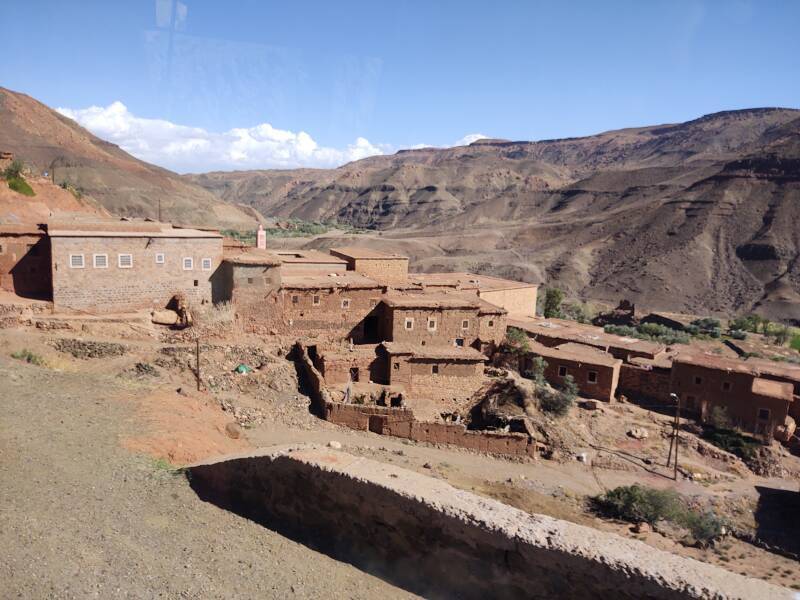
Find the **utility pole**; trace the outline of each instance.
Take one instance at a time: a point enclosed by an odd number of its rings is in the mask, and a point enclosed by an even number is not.
[[[680,398],[677,394],[671,392],[670,396],[676,403],[676,410],[673,425],[673,435],[671,440],[667,464],[668,468],[672,459],[673,449],[674,446],[674,470],[673,477],[675,481],[677,481],[678,469],[678,456],[679,436],[681,403]]]
[[[197,391],[200,391],[201,387],[201,382],[200,359],[200,343],[199,336],[196,340],[196,364],[197,386]]]

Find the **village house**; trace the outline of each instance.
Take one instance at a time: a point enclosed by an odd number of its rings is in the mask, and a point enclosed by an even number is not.
[[[203,304],[212,302],[212,277],[222,262],[222,236],[215,232],[175,228],[167,224],[147,222],[110,221],[92,223],[74,222],[49,224],[47,229],[51,251],[52,300],[55,309],[95,313],[136,310],[147,308],[163,308],[175,295],[182,294],[191,304]]]
[[[559,346],[568,342],[572,342],[600,349],[625,362],[629,362],[634,358],[642,358],[653,359],[662,354],[666,349],[664,345],[640,339],[620,336],[607,333],[601,328],[561,319],[529,318],[531,319],[510,319],[508,325],[522,330],[531,338],[545,346]]]
[[[726,358],[706,353],[698,354],[682,353],[672,361],[671,390],[680,397],[683,408],[687,413],[703,422],[708,421],[715,406],[724,409],[731,424],[747,432],[769,439],[777,437],[785,441],[793,433],[795,422],[789,415],[790,408],[794,400],[792,384],[762,377],[759,365],[737,359]]]
[[[535,341],[531,341],[527,352],[521,357],[519,370],[523,373],[533,371],[533,357],[541,357],[547,363],[543,375],[550,384],[561,388],[567,376],[572,376],[582,397],[597,399],[606,402],[614,402],[622,361],[607,353],[590,346],[570,342],[554,347],[545,346]]]
[[[413,283],[420,285],[426,292],[462,291],[478,297],[496,306],[503,308],[513,318],[535,317],[538,291],[538,285],[530,283],[509,280],[490,276],[463,272],[455,273],[416,273],[409,275],[409,280]]]
[[[381,283],[387,285],[408,283],[408,273],[409,261],[408,257],[384,253],[370,249],[357,247],[339,247],[330,249],[331,255],[347,261],[347,269],[363,275]]]
[[[52,296],[50,243],[43,226],[27,225],[1,224],[0,229],[0,289],[8,291],[22,297],[49,300]]]

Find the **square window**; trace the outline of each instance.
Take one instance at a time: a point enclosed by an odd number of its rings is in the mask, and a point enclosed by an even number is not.
[[[344,309],[349,309],[350,307],[350,300],[348,299],[342,299],[341,304],[341,308]]]
[[[696,376],[694,378],[694,384],[696,385],[700,385],[704,382],[703,381],[702,377]]]
[[[297,295],[292,295],[291,297],[291,301],[293,305],[299,304],[299,296]]]
[[[163,253],[156,253],[155,256],[155,263],[158,264],[164,264],[165,262],[165,254]]]
[[[319,306],[321,302],[321,299],[319,295],[314,295],[312,298],[312,304],[315,306]]]
[[[722,386],[722,390],[725,391],[729,391],[732,389],[731,382],[727,381],[723,381]]]
[[[133,259],[132,254],[118,254],[118,268],[132,268],[133,264]]]
[[[250,277],[247,278],[247,283],[249,284],[253,284],[254,282],[254,278]]]
[[[397,362],[393,363],[393,369],[395,370],[399,370],[400,366],[401,365]]]
[[[567,367],[565,366],[559,366],[558,369],[558,376],[561,377],[566,377],[567,373]]]
[[[108,268],[108,258],[107,254],[93,254],[93,264],[94,268]]]
[[[761,420],[766,421],[770,419],[771,412],[769,409],[765,408],[759,408],[758,411],[758,419]]]
[[[456,338],[455,343],[455,345],[459,347],[463,347],[464,345],[464,339],[462,338]]]
[[[432,365],[431,370],[432,368],[432,374],[439,374],[439,365]]]
[[[488,327],[492,327],[494,326],[494,322],[493,320],[489,320],[488,323]]]
[[[469,321],[467,320],[462,320],[461,328],[464,329],[468,329],[469,327]]]
[[[193,270],[193,258],[191,257],[186,257],[182,258],[183,270]]]
[[[413,330],[414,319],[412,318],[406,318],[405,321],[405,329],[408,330]]]
[[[84,254],[70,254],[69,260],[70,268],[84,268]]]
[[[587,379],[588,383],[597,383],[598,379],[598,372],[596,371],[589,371],[587,375]]]
[[[429,331],[435,331],[437,327],[437,323],[435,318],[429,318],[427,322],[427,327]]]
[[[194,280],[193,283],[194,287],[198,287],[199,285],[199,280]]]
[[[212,268],[212,259],[210,258],[202,258],[201,261],[201,266],[202,270],[206,271],[210,271]]]

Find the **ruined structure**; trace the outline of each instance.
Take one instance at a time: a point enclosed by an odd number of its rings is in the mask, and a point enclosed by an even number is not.
[[[331,255],[347,261],[347,268],[384,284],[406,284],[408,280],[408,273],[409,261],[408,257],[383,253],[370,249],[353,247],[330,248]]]

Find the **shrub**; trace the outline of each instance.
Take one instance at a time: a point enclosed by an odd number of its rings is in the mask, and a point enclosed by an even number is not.
[[[564,296],[563,292],[559,289],[555,288],[547,288],[545,293],[544,314],[543,312],[545,318],[557,318],[562,316],[561,306]]]
[[[576,321],[580,323],[589,323],[594,316],[593,312],[589,307],[589,306],[580,302],[569,302],[571,303],[566,303],[561,306],[561,316],[564,318]]]
[[[791,348],[800,352],[800,334],[796,334],[798,335],[793,335],[791,339],[789,344]]]
[[[541,394],[539,400],[539,405],[541,410],[559,417],[566,415],[574,404],[577,397],[578,389],[571,375],[566,375],[563,386],[557,390],[544,390]]]
[[[712,512],[700,513],[689,508],[678,494],[671,490],[659,490],[635,484],[634,485],[618,487],[592,499],[594,510],[604,516],[635,523],[646,522],[652,525],[661,520],[669,521],[688,529],[697,543],[702,546],[707,546],[723,535],[724,521]]]
[[[659,342],[667,345],[676,344],[688,344],[690,340],[689,334],[685,332],[675,330],[660,324],[654,323],[644,323],[635,328],[629,326],[607,325],[603,328],[607,333],[646,340]]]
[[[630,486],[622,486],[608,491],[604,494],[593,499],[595,509],[604,516],[636,523],[645,521],[651,525],[661,520],[676,521],[684,509],[679,496],[676,492],[669,490],[659,490],[634,484]]]
[[[545,379],[544,374],[548,364],[541,356],[532,357],[532,365],[530,370],[525,372],[523,375],[533,380],[539,386],[543,386],[545,383]]]
[[[744,340],[747,338],[747,334],[744,330],[734,329],[729,332],[730,337],[736,340]]]
[[[33,364],[37,366],[43,366],[45,363],[44,359],[39,355],[34,353],[27,349],[23,349],[23,350],[11,353],[11,357],[20,360],[22,360],[30,364]]]
[[[8,187],[14,191],[21,194],[26,196],[31,197],[35,196],[35,192],[25,180],[20,176],[7,178]]]
[[[722,406],[713,406],[709,412],[708,421],[709,425],[717,429],[728,429],[732,425],[728,413],[727,408]]]
[[[521,329],[514,327],[510,327],[507,329],[505,341],[511,351],[515,353],[523,353],[530,350],[529,339],[526,333]]]
[[[10,164],[3,172],[3,177],[8,180],[16,178],[21,178],[23,171],[24,167],[23,163],[18,159],[14,159]]]
[[[701,332],[706,332],[714,330],[718,330],[721,328],[721,324],[719,320],[715,318],[710,318],[706,317],[708,318],[697,319],[691,322],[691,325],[698,328]]]
[[[702,438],[716,446],[741,458],[746,461],[752,460],[757,454],[760,444],[756,439],[745,435],[732,429],[710,427],[703,430]]]

